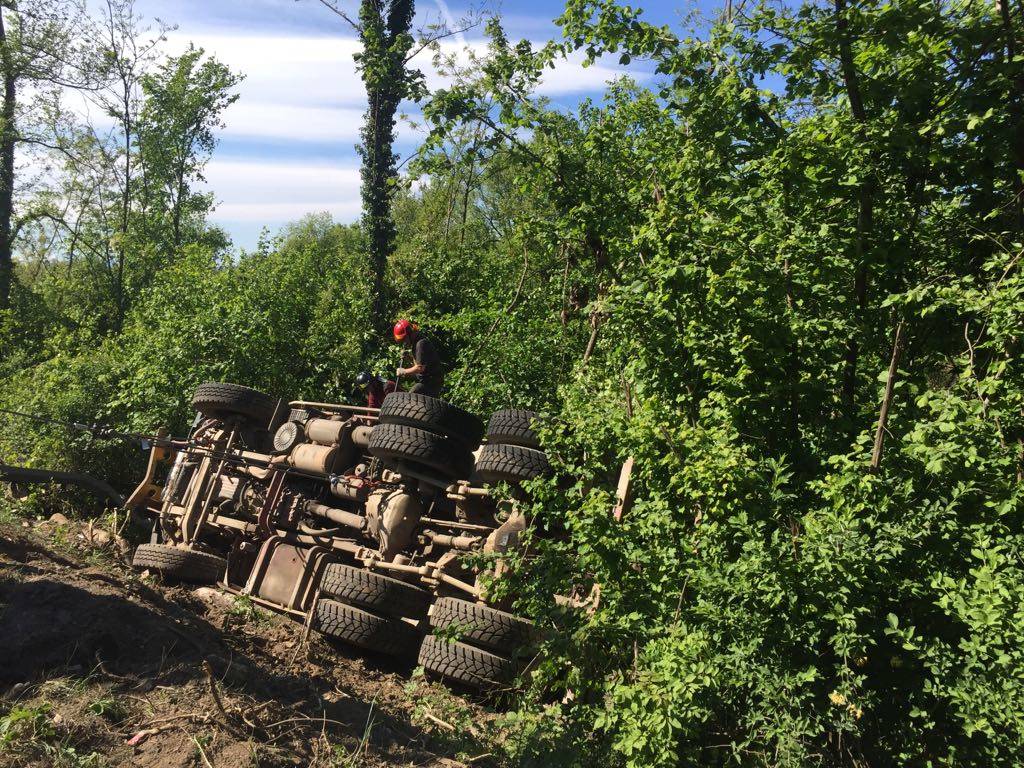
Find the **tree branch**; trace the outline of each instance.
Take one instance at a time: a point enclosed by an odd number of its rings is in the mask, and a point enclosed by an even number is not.
[[[357,33],[361,33],[362,29],[360,25],[354,21],[351,17],[339,8],[335,3],[330,0],[317,0],[320,4],[334,13],[341,18],[353,28]]]
[[[870,467],[872,472],[877,472],[881,463],[884,438],[889,413],[893,397],[895,380],[897,375],[899,362],[903,346],[903,336],[904,322],[902,318],[897,324],[894,335],[893,347],[885,390],[877,424]]]

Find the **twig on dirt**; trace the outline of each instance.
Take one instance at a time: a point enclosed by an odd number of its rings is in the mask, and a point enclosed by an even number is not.
[[[193,734],[192,740],[196,747],[204,765],[208,768],[214,768],[212,764],[208,758],[201,744],[197,738]]]
[[[267,736],[267,735],[263,727],[247,718],[244,713],[240,708],[233,708],[233,710],[244,723],[256,734],[262,738]]]
[[[313,598],[310,602],[310,607],[307,613],[301,637],[294,650],[291,658],[289,662],[289,666],[293,666],[300,650],[306,646],[311,630],[312,621],[314,613],[314,609],[318,602],[320,597],[320,588],[318,587],[314,594]]]
[[[342,726],[352,731],[352,726],[347,723],[323,717],[317,717],[301,716],[285,719],[271,724],[265,727],[271,729],[284,724],[299,722],[319,723],[324,724],[329,723]]]
[[[118,528],[117,523],[117,510],[115,510],[115,539],[120,537],[130,521],[132,516],[132,510],[128,509],[123,523]]]
[[[424,716],[429,720],[437,725],[442,727],[452,732],[456,732],[456,727],[449,723],[440,719],[432,714],[428,711],[424,711]]]
[[[198,724],[205,724],[209,722],[209,716],[205,714],[195,713],[182,714],[159,718],[150,721],[145,724],[147,728],[143,730],[151,729],[154,725],[170,723],[181,720],[188,720]]]
[[[208,681],[208,685],[211,695],[218,710],[222,716],[227,721],[231,721],[222,701],[213,676],[212,667],[208,660],[204,660],[202,664],[203,669]]]
[[[250,728],[252,733],[262,739],[268,736],[265,727],[247,718],[241,707],[233,706],[229,709],[225,707],[214,680],[212,668],[208,660],[204,660],[203,668],[207,678],[211,695],[226,727],[237,735],[242,736],[236,720],[240,721]],[[262,706],[253,710],[253,714],[263,708]]]
[[[97,663],[97,668],[106,676],[113,679],[121,681],[129,681],[134,679],[129,676],[123,676],[112,673],[106,668],[104,663],[100,656],[98,650],[94,657]]]
[[[208,681],[208,686],[216,707],[222,718],[223,723],[228,730],[232,731],[237,735],[241,735],[240,730],[234,722],[225,707],[221,698],[214,679],[212,667],[208,660],[204,660],[202,665]],[[241,718],[244,721],[254,730],[264,730],[255,726]]]
[[[285,737],[290,735],[300,729],[297,725],[294,725],[290,728],[285,730],[273,737],[269,739],[264,742],[265,745],[271,745]]]
[[[191,714],[166,719],[169,721],[152,728],[141,729],[137,732],[124,743],[128,746],[138,746],[152,736],[156,735],[165,731],[183,727],[189,723],[175,722],[170,721],[179,721],[188,718],[194,718],[193,722],[197,724],[204,724],[208,722],[208,717]]]

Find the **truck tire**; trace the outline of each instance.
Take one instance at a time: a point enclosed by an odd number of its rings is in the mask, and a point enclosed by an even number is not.
[[[430,617],[430,624],[437,629],[453,629],[464,643],[511,657],[525,653],[530,649],[534,635],[534,628],[531,622],[516,615],[456,598],[444,597],[437,600]]]
[[[419,651],[418,662],[427,672],[435,674],[445,680],[457,682],[469,687],[482,690],[496,687],[511,680],[516,673],[516,666],[512,660],[488,652],[456,641],[449,641],[444,638],[432,634],[424,637]]]
[[[327,566],[322,577],[320,588],[322,594],[356,606],[368,609],[378,614],[395,618],[405,617],[419,619],[425,617],[433,598],[432,594],[412,584],[362,568],[335,563]]]
[[[156,571],[167,577],[188,583],[207,584],[218,582],[226,568],[226,560],[216,555],[194,550],[189,550],[162,544],[141,544],[135,551],[132,561],[132,567],[141,570],[146,569]]]
[[[417,393],[401,392],[393,392],[386,397],[381,406],[379,417],[381,423],[406,425],[422,429],[452,438],[472,450],[480,444],[484,430],[483,422],[471,413],[440,399]]]
[[[222,418],[230,416],[241,416],[252,421],[255,427],[266,427],[274,413],[276,406],[276,400],[263,392],[244,386],[230,383],[210,382],[198,385],[192,399],[192,407],[200,413],[211,418]]]
[[[511,444],[536,449],[541,449],[539,438],[533,424],[537,418],[537,414],[533,411],[517,409],[509,409],[495,412],[491,417],[488,424],[486,435],[489,444]]]
[[[395,656],[413,654],[420,639],[420,633],[411,625],[398,619],[383,617],[337,601],[322,599],[316,603],[314,627],[327,636],[367,650]]]
[[[467,477],[472,466],[472,457],[467,449],[449,439],[423,429],[398,424],[388,423],[376,425],[371,432],[368,449],[369,453],[384,460],[394,460],[424,467],[450,479]]]
[[[485,444],[482,449],[476,462],[476,476],[485,483],[508,482],[515,482],[532,479],[550,474],[551,468],[544,452],[516,445],[500,444]]]

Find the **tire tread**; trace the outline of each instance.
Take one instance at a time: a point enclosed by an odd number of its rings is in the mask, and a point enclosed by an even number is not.
[[[344,603],[328,599],[320,599],[315,606],[315,628],[322,633],[338,640],[363,649],[384,654],[397,656],[413,653],[421,635],[416,628],[402,620],[379,616]]]
[[[394,618],[405,617],[419,619],[425,617],[433,598],[429,592],[412,584],[362,568],[333,562],[326,567],[321,582],[321,594]]]
[[[423,466],[450,478],[457,478],[461,475],[468,475],[472,462],[472,457],[465,448],[444,437],[417,427],[391,423],[379,423],[372,429],[368,449],[370,454],[381,459],[386,463],[390,460],[406,461]]]
[[[545,453],[541,451],[516,445],[487,443],[482,449],[476,463],[476,475],[485,482],[515,482],[532,479],[550,474],[551,468]]]
[[[489,421],[486,434],[488,444],[511,444],[536,449],[541,449],[539,438],[533,424],[537,418],[537,413],[533,411],[520,409],[506,409],[493,413]]]
[[[396,424],[420,428],[441,435],[449,437],[472,449],[479,445],[484,433],[484,423],[475,415],[441,399],[417,393],[405,392],[393,392],[386,397],[381,406],[379,417],[381,423]]]
[[[450,641],[436,635],[431,634],[424,637],[419,651],[418,662],[427,671],[447,680],[457,682],[472,688],[483,689],[494,688],[512,679],[516,671],[516,664],[511,660],[457,641]]]
[[[216,555],[195,550],[188,550],[163,544],[142,544],[136,548],[132,561],[132,566],[137,569],[149,569],[157,571],[163,575],[183,581],[206,584],[218,581],[226,567],[226,560]]]
[[[455,628],[461,642],[504,655],[516,656],[530,648],[534,635],[534,625],[524,618],[486,606],[451,597],[442,597],[435,602],[430,618],[430,625],[437,629]]]

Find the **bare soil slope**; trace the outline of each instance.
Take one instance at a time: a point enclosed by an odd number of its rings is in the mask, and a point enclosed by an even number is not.
[[[232,766],[498,766],[490,733],[495,714],[413,674],[412,660],[404,667],[390,660],[365,658],[312,636],[304,643],[302,626],[214,590],[168,586],[130,572],[112,543],[98,549],[78,542],[77,529],[40,523],[32,527],[0,526],[0,766]]]

